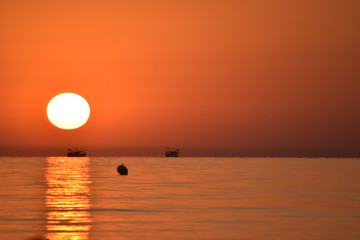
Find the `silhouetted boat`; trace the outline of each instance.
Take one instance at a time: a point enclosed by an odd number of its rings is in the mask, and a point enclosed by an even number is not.
[[[67,156],[70,157],[85,157],[86,155],[85,151],[81,150],[77,150],[77,148],[74,152],[72,149],[68,149],[68,151]]]
[[[165,152],[165,156],[168,157],[178,157],[179,151],[179,149],[176,149],[166,148]]]

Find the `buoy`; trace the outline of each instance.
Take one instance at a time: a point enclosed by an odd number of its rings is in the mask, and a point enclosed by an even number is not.
[[[128,175],[128,169],[123,165],[125,164],[122,164],[118,166],[117,170],[120,174],[121,175]]]

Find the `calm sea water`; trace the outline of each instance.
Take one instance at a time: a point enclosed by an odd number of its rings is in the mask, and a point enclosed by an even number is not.
[[[0,165],[0,239],[49,239],[53,240],[68,239],[84,240],[111,239],[267,239],[275,240],[326,239],[360,239],[360,159],[300,158],[74,158],[60,157],[38,158],[13,158],[1,157]],[[115,170],[123,162],[129,169],[129,176],[120,176]]]

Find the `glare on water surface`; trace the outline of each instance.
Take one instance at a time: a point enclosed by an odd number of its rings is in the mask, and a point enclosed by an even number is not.
[[[83,240],[88,239],[91,219],[90,212],[90,200],[89,202],[90,189],[88,185],[90,183],[88,170],[89,158],[51,157],[47,159],[48,166],[46,172],[47,189],[46,194],[47,220],[47,237],[52,240],[63,239],[72,239]]]

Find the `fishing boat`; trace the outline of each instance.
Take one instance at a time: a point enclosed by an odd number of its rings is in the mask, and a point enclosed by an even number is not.
[[[179,151],[179,149],[166,148],[165,152],[165,156],[168,157],[178,157]]]
[[[67,156],[70,157],[85,157],[86,155],[85,151],[83,150],[77,150],[77,148],[74,152],[72,149],[68,149],[68,150]]]

